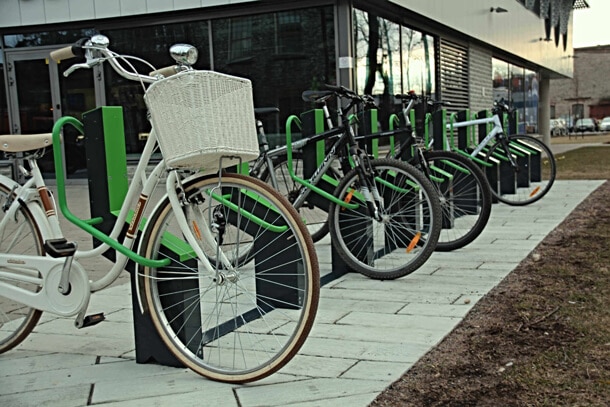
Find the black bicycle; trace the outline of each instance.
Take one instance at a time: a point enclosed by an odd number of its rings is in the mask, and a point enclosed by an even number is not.
[[[355,134],[345,113],[362,102],[362,98],[346,88],[327,85],[327,90],[305,92],[303,96],[306,100],[325,100],[332,97],[340,98],[348,103],[347,107],[338,109],[339,125],[315,135],[292,142],[292,128],[300,126],[300,119],[294,115],[289,118],[286,125],[287,146],[270,149],[263,147],[259,158],[252,164],[250,172],[266,180],[288,197],[301,216],[308,211],[317,210],[328,216],[328,226],[333,244],[337,252],[350,268],[372,278],[383,279],[393,279],[409,274],[421,266],[430,256],[436,247],[442,224],[440,203],[434,185],[418,170],[407,163],[392,158],[373,159],[357,144]],[[318,166],[317,159],[308,159],[310,152],[321,141],[328,146]]]

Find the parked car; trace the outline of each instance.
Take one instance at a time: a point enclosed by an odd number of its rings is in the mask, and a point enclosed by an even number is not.
[[[559,118],[565,123],[566,128],[569,134],[570,133],[574,130],[574,122],[572,117],[570,116],[563,116]]]
[[[581,132],[590,131],[592,132],[596,130],[595,121],[591,118],[581,118],[583,119],[578,119],[575,124],[574,129],[575,132]]]
[[[599,126],[599,130],[605,132],[610,131],[610,117],[604,117],[601,121]]]
[[[551,137],[559,136],[563,136],[567,135],[568,131],[566,126],[564,122],[560,119],[551,119],[550,122],[550,133]]]

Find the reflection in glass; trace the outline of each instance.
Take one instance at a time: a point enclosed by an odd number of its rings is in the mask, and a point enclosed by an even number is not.
[[[17,34],[8,34],[3,36],[4,44],[5,48],[16,48],[29,47],[44,46],[48,45],[55,46],[59,44],[71,44],[84,37],[90,37],[98,33],[92,28],[85,28],[87,29],[73,30],[47,31],[35,33]]]
[[[509,105],[517,110],[518,118],[518,128],[515,130],[520,133],[536,133],[538,128],[539,75],[535,72],[494,58],[492,62],[493,75],[492,79],[494,94],[494,101],[507,101]]]
[[[324,83],[336,84],[335,55],[334,12],[332,7],[318,7],[291,11],[253,15],[245,17],[220,19],[212,21],[213,66],[216,71],[247,78],[252,81],[255,107],[275,106],[281,109],[278,117],[269,117],[264,124],[267,133],[271,133],[271,144],[281,143],[281,138],[276,134],[284,131],[283,124],[290,115],[298,115],[312,107],[301,99],[302,92],[311,89],[320,89]]]
[[[0,95],[3,95],[0,98],[0,134],[9,134],[10,132],[8,116],[8,111],[7,98],[3,96],[7,94],[5,79],[5,71],[4,73],[5,66],[2,53],[0,53]]]
[[[529,129],[535,134],[538,130],[538,112],[539,90],[539,79],[536,72],[526,69],[525,72],[525,120],[529,125]]]
[[[396,108],[393,95],[413,90],[421,95],[434,95],[436,91],[435,86],[435,66],[434,37],[395,23],[380,17],[371,12],[354,9],[353,17],[356,71],[355,72],[356,91],[361,94],[370,94],[376,97],[380,108],[379,113],[380,122],[384,127],[389,116]]]

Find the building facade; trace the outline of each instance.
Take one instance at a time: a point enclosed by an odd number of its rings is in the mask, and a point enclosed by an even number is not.
[[[610,45],[576,48],[573,54],[566,57],[574,59],[574,72],[572,78],[558,79],[551,81],[550,105],[552,118],[562,118],[573,124],[577,119],[590,117],[599,120],[610,115],[610,82],[599,79],[606,78],[610,72]]]
[[[495,100],[505,98],[519,110],[520,131],[548,132],[550,78],[571,78],[573,70],[571,35],[571,10],[587,3],[581,0],[460,0],[456,1],[386,0],[304,0],[287,2],[282,0],[243,1],[234,0],[16,0],[2,0],[0,31],[2,41],[0,89],[0,133],[24,134],[49,131],[54,121],[63,115],[77,116],[97,106],[120,105],[124,109],[127,153],[137,155],[143,145],[143,137],[149,129],[140,85],[119,77],[108,67],[77,71],[68,78],[60,74],[74,62],[65,60],[58,64],[48,58],[49,51],[97,33],[106,34],[114,51],[143,58],[159,68],[171,64],[167,50],[172,43],[193,43],[199,50],[199,60],[195,67],[246,77],[252,80],[256,106],[278,106],[282,113],[265,125],[271,133],[281,133],[286,117],[312,108],[300,99],[304,90],[320,88],[325,83],[345,85],[359,92],[374,95],[380,106],[380,125],[397,107],[394,95],[412,90],[450,103],[453,110],[469,109],[474,112],[490,108]],[[83,167],[82,147],[77,136],[65,135],[69,169],[74,173]]]

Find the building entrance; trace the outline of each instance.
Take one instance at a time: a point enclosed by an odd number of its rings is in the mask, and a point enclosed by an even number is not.
[[[67,79],[62,74],[74,61],[65,61],[59,64],[49,59],[49,52],[57,48],[40,47],[6,51],[6,62],[8,81],[9,104],[8,108],[11,133],[18,134],[51,133],[55,121],[66,114],[80,119],[83,113],[96,107],[96,94],[91,70],[77,70]],[[68,178],[79,178],[86,177],[86,161],[83,137],[69,126],[65,127],[63,136],[66,161],[65,166]],[[50,150],[39,163],[45,175],[53,176],[53,158]]]

